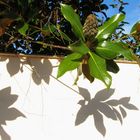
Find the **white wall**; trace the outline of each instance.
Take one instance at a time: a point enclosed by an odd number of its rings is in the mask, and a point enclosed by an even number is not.
[[[119,64],[120,68],[120,72],[117,74],[112,74],[113,78],[113,83],[111,89],[107,92],[103,83],[97,80],[92,84],[82,78],[81,76],[78,82],[79,88],[77,86],[73,86],[73,83],[76,71],[68,73],[58,80],[55,79],[57,70],[58,61],[54,59],[50,60],[38,58],[25,58],[9,56],[2,56],[0,60],[0,134],[2,140],[71,140],[75,139],[86,140],[115,140],[128,139],[126,140],[138,139],[140,136],[139,129],[140,131],[140,111],[135,109],[140,109],[140,71],[138,65],[134,64]],[[120,108],[123,110],[121,114]]]

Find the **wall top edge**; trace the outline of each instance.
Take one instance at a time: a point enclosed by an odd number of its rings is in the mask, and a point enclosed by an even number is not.
[[[24,57],[28,58],[43,59],[59,59],[60,60],[64,58],[64,56],[52,56],[38,55],[30,55],[20,54],[6,53],[0,53],[0,57],[5,57],[10,58],[8,57],[13,57],[24,58],[22,57],[26,58]],[[116,63],[133,64],[137,64],[137,62],[135,61],[121,60],[115,60]]]
[[[0,57],[5,57],[9,58],[10,57],[14,57],[23,58],[23,57],[26,58],[24,57],[29,58],[44,59],[63,59],[64,56],[52,56],[38,55],[30,55],[20,54],[6,53],[0,53]]]

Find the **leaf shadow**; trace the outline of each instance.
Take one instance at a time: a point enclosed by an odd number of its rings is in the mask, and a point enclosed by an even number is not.
[[[19,110],[14,107],[11,107],[12,104],[17,100],[18,96],[14,94],[11,94],[11,87],[6,87],[8,88],[5,88],[1,90],[0,91],[0,135],[2,140],[11,140],[11,138],[9,134],[3,129],[2,125],[6,125],[6,121],[11,121],[17,119],[19,117],[25,117],[25,115],[19,111]]]
[[[21,69],[21,65],[19,65],[23,62],[21,62],[19,57],[13,57],[7,58],[6,56],[2,56],[1,58],[0,56],[0,62],[3,62],[8,61],[6,64],[7,70],[11,77],[18,73]]]
[[[50,78],[51,73],[52,75],[52,71],[53,67],[51,63],[48,59],[30,59],[30,63],[33,71],[32,72],[32,78],[34,82],[38,85],[40,85],[43,79],[47,84],[49,84]]]
[[[79,94],[84,98],[77,103],[81,106],[78,112],[76,117],[75,124],[76,126],[79,125],[85,121],[90,116],[92,116],[94,121],[94,124],[98,132],[105,136],[106,132],[106,128],[104,124],[104,117],[106,117],[115,121],[120,121],[121,125],[123,123],[123,119],[127,116],[127,113],[125,109],[132,110],[138,110],[138,108],[134,105],[130,103],[130,97],[124,97],[120,99],[109,99],[113,94],[115,90],[113,89],[104,89],[97,92],[93,99],[91,96],[88,90],[83,88],[79,87]]]
[[[32,78],[35,84],[40,85],[43,79],[48,85],[50,80],[50,74],[51,76],[53,67],[50,61],[48,60],[50,59],[43,59],[39,58],[38,60],[38,58],[34,59],[30,58],[23,58],[23,59],[19,57],[9,57],[11,58],[6,59],[8,58],[0,58],[0,61],[4,61],[8,60],[7,65],[6,63],[7,70],[11,77],[15,75],[20,71],[21,72],[23,72],[23,69],[24,65],[30,65],[31,69],[29,68],[32,72]]]
[[[32,71],[32,78],[35,84],[40,85],[42,81],[42,80],[46,82],[48,85],[50,80],[50,74],[51,76],[53,67],[50,61],[49,60],[49,59],[36,58],[32,59],[34,58],[30,58],[14,57],[9,57],[11,58],[6,59],[8,58],[0,58],[0,61],[6,61],[6,60],[8,61],[6,65],[8,73],[9,73],[11,77],[15,75],[19,72],[23,72],[24,71],[23,67],[26,65],[28,65],[32,68],[28,68]]]
[[[20,66],[21,62],[19,57],[12,57],[8,59],[9,61],[7,64],[7,70],[11,77],[18,73],[19,72],[21,67]]]
[[[8,72],[11,77],[14,76],[19,72],[23,72],[23,65],[26,64],[26,59],[21,59],[23,58],[17,55],[12,55],[14,56],[11,55],[10,54],[8,58],[7,55],[3,55],[5,56],[0,57],[0,62],[2,62],[6,63],[7,72]]]

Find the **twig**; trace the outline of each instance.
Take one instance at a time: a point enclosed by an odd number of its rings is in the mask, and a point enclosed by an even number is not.
[[[51,44],[46,43],[39,41],[31,41],[34,43],[42,45],[44,48],[48,47],[59,48],[60,49],[72,51],[70,48],[63,46]]]

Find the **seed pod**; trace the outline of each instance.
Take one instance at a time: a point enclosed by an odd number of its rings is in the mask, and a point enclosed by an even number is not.
[[[83,28],[83,32],[85,36],[85,38],[89,41],[95,40],[94,39],[97,34],[98,30],[98,22],[95,15],[94,14],[90,14],[90,16],[89,14],[85,21]]]

